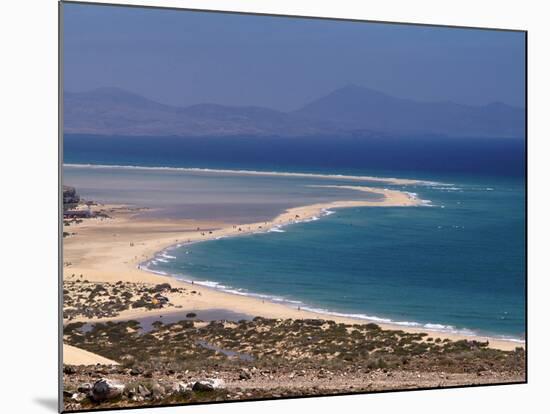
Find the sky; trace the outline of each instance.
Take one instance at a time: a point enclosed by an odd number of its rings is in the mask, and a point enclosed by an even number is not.
[[[119,87],[162,103],[183,106],[204,103],[231,105],[256,105],[282,110],[293,110],[336,89],[351,84],[368,87],[394,96],[422,101],[450,101],[462,104],[483,105],[497,101],[523,108],[525,96],[525,50],[523,33],[513,32],[326,20],[90,5],[64,3],[64,89],[73,92],[85,91],[101,87]]]

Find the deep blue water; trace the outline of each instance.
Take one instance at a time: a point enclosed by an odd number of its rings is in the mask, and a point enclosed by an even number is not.
[[[162,166],[180,167],[185,166],[209,168],[241,168],[284,171],[335,172],[352,174],[363,173],[388,174],[405,172],[417,178],[452,175],[470,176],[477,179],[480,175],[521,177],[524,173],[524,141],[519,139],[416,137],[396,138],[384,137],[380,138],[316,137],[297,138],[269,137],[236,138],[180,137],[121,137],[78,135],[64,135],[64,163],[81,163]]]
[[[321,142],[317,148],[310,138],[281,144],[268,138],[262,145],[255,143],[245,149],[247,140],[237,143],[215,138],[192,142],[174,138],[141,139],[139,146],[132,138],[106,137],[91,141],[91,137],[65,137],[65,163],[224,168],[364,174],[429,179],[447,184],[395,188],[417,193],[420,198],[431,201],[431,207],[399,208],[363,208],[341,209],[316,221],[286,226],[280,231],[203,242],[171,249],[149,264],[151,268],[201,283],[242,294],[257,295],[297,306],[443,329],[463,330],[519,338],[525,333],[525,195],[523,171],[523,142],[510,140],[453,141],[446,146],[432,138],[390,143],[345,141],[336,146]],[[103,180],[94,169],[74,171],[67,169],[65,176],[82,184],[93,194],[93,182],[100,190],[106,178],[113,183],[146,180],[147,172],[133,178],[131,171],[111,172]],[[274,181],[250,183],[251,192],[269,186],[277,189],[277,197],[282,197],[281,189],[289,188],[288,179],[283,183]],[[252,177],[241,177],[237,180],[223,181],[226,188],[243,188]],[[303,183],[296,181],[296,187],[284,197],[296,197]],[[201,182],[202,188],[211,188],[207,182]],[[299,197],[312,196],[301,192]]]

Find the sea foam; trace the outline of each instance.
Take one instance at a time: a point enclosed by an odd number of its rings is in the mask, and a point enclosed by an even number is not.
[[[186,167],[152,166],[95,164],[86,163],[82,164],[74,163],[67,163],[62,165],[65,168],[82,168],[105,169],[121,169],[134,170],[157,171],[173,171],[203,173],[233,174],[244,175],[271,176],[301,177],[306,178],[318,178],[348,180],[392,183],[403,185],[413,184],[430,186],[443,184],[438,182],[409,179],[403,179],[391,177],[359,176],[360,175],[329,174],[300,172],[266,171],[239,169],[218,169],[208,168]]]

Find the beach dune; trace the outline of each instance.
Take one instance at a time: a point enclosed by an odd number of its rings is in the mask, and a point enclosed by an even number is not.
[[[76,347],[68,344],[63,344],[63,360],[64,364],[69,365],[94,365],[98,364],[105,365],[118,365],[118,363],[109,359],[85,350]]]

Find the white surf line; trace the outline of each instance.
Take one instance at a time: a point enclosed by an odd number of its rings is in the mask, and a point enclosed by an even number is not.
[[[67,163],[62,166],[70,168],[127,169],[161,171],[201,172],[204,173],[218,173],[240,175],[269,176],[331,179],[376,182],[398,185],[435,185],[440,183],[429,181],[388,177],[360,176],[353,175],[333,174],[307,173],[245,170],[218,169],[183,167],[154,167],[144,166],[122,165],[88,164],[81,164]]]

